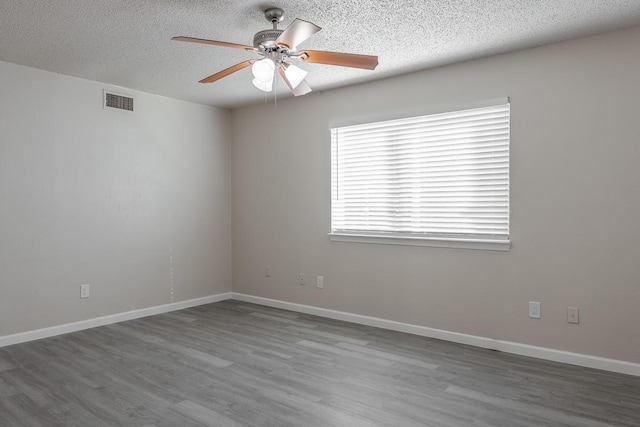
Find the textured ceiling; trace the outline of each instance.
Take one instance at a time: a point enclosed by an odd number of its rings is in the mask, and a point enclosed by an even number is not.
[[[302,44],[299,48],[378,55],[380,64],[375,71],[302,63],[301,67],[310,72],[306,80],[315,91],[391,76],[450,63],[640,24],[640,0],[634,0],[347,0],[311,1],[151,0],[0,0],[0,60],[204,104],[231,108],[265,101],[264,95],[251,84],[251,70],[245,69],[213,84],[199,84],[198,80],[239,62],[258,56],[254,53],[222,47],[170,41],[177,35],[219,40],[251,45],[254,33],[271,27],[261,12],[270,5],[285,9],[284,29],[295,17],[311,21],[324,29]],[[278,97],[289,96],[287,89],[280,83]]]

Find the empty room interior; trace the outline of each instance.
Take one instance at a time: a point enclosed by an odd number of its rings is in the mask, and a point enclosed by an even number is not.
[[[0,426],[640,426],[640,249],[640,17],[638,0],[450,1],[223,1],[2,0],[0,14]]]

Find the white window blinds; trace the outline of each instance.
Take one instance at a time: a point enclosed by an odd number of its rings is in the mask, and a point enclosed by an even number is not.
[[[421,238],[507,241],[509,237],[509,171],[510,105],[506,104],[331,129],[332,149],[332,233]]]

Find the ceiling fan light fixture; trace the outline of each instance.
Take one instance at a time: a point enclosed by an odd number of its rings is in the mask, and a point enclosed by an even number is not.
[[[252,82],[254,86],[262,91],[267,92],[271,92],[273,87],[273,79],[267,81],[263,81],[259,80],[255,77]]]
[[[290,64],[285,69],[285,74],[288,81],[290,82],[292,89],[294,89],[299,86],[302,81],[306,78],[307,72],[298,67],[294,65]]]
[[[272,82],[274,75],[275,69],[275,65],[273,61],[267,57],[263,59],[255,62],[252,66],[252,72],[256,80],[263,82]]]
[[[232,48],[255,52],[263,57],[259,59],[252,59],[241,62],[201,80],[200,83],[212,83],[240,70],[251,66],[254,78],[253,83],[259,90],[269,92],[273,90],[276,70],[295,97],[310,93],[311,89],[305,80],[307,72],[291,64],[290,59],[296,59],[311,63],[331,65],[373,70],[378,64],[378,56],[324,51],[308,50],[298,51],[298,46],[320,30],[320,27],[310,22],[297,18],[283,30],[277,28],[278,23],[282,21],[285,12],[276,6],[264,10],[265,19],[272,23],[273,28],[261,31],[254,35],[253,46],[235,43],[182,36],[173,37],[173,40]]]

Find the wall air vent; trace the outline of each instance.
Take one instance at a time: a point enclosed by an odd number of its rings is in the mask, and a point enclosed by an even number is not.
[[[134,111],[134,98],[132,97],[120,94],[110,91],[104,90],[104,94],[103,98],[104,104],[103,104],[105,109],[114,109],[122,111]]]

